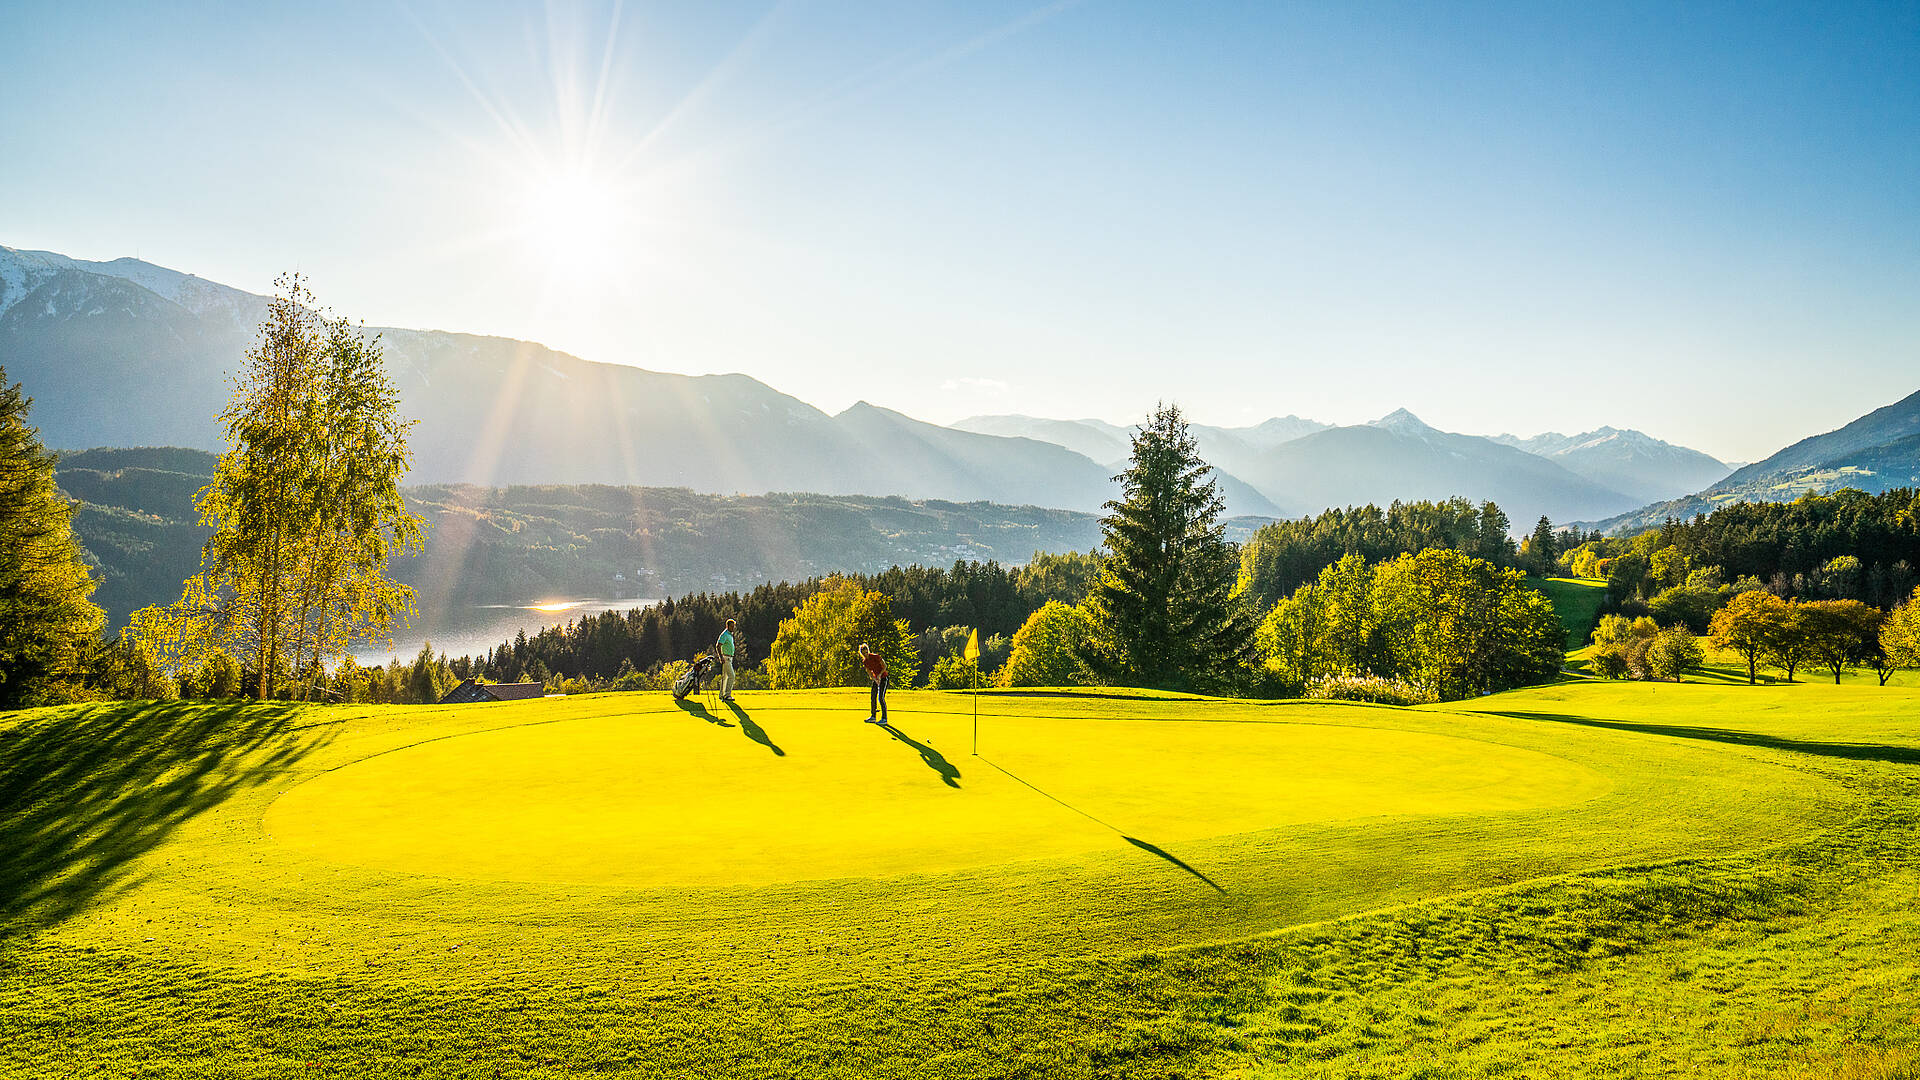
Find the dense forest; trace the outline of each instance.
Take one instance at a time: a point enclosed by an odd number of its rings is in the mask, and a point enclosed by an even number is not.
[[[1686,521],[1674,520],[1633,537],[1589,539],[1557,555],[1557,564],[1570,573],[1607,579],[1611,610],[1630,616],[1649,615],[1662,625],[1680,621],[1703,633],[1714,612],[1739,590],[1762,589],[1786,599],[1853,600],[1887,610],[1909,597],[1920,578],[1920,492],[1901,488],[1874,495],[1851,489],[1827,495],[1809,495],[1788,503],[1736,503]]]
[[[336,680],[335,697],[399,701],[430,700],[459,677],[539,681],[571,691],[652,685],[713,642],[727,618],[737,621],[745,685],[771,677],[766,662],[783,622],[836,578],[886,600],[924,684],[957,685],[960,646],[976,627],[983,643],[978,670],[990,680],[1094,680],[1082,661],[1100,563],[1094,554],[1047,554],[1047,546],[1094,551],[1103,538],[1099,519],[1056,511],[869,498],[792,495],[722,498],[673,489],[424,487],[408,489],[408,502],[430,522],[429,556],[398,563],[396,577],[420,587],[424,605],[595,593],[679,592],[658,605],[604,613],[502,642],[482,656],[424,656],[385,669],[347,669]],[[1891,611],[1920,583],[1920,495],[1906,489],[1871,495],[1851,490],[1784,503],[1740,503],[1626,538],[1554,530],[1543,518],[1520,545],[1498,505],[1461,499],[1333,509],[1313,517],[1236,527],[1234,601],[1256,625],[1245,691],[1410,700],[1495,689],[1548,677],[1559,665],[1544,609],[1518,590],[1518,570],[1605,578],[1612,621],[1596,671],[1658,676],[1690,663],[1698,650],[1674,633],[1707,634],[1734,597],[1761,590],[1791,604],[1849,601]],[[144,449],[84,451],[59,463],[60,488],[79,502],[73,525],[101,582],[97,597],[112,615],[172,594],[197,565],[205,530],[192,517],[193,498],[210,477],[214,458],[191,450]],[[1491,636],[1432,644],[1416,609],[1497,597],[1503,613],[1481,628]],[[180,671],[179,691],[215,694],[238,683],[238,670]],[[726,588],[783,569],[795,570],[779,583]],[[1342,639],[1348,617],[1367,626],[1364,638]],[[1032,551],[1030,563],[1015,567],[995,554]],[[1871,634],[1854,633],[1864,658]],[[108,667],[133,661],[102,653]],[[1439,551],[1468,562],[1433,561]]]
[[[627,612],[607,612],[504,642],[485,656],[448,660],[453,673],[461,677],[477,673],[495,681],[544,680],[552,674],[605,680],[626,671],[649,672],[709,649],[728,618],[736,621],[741,666],[748,667],[765,662],[781,623],[826,584],[825,577],[792,584],[763,585],[745,592],[697,593]],[[1089,555],[1036,553],[1027,566],[1009,567],[990,561],[958,561],[949,568],[894,567],[880,573],[843,575],[865,590],[882,593],[891,599],[892,613],[920,631],[921,671],[926,672],[956,644],[951,629],[978,629],[983,639],[1008,638],[1049,600],[1079,603],[1098,572],[1098,559]],[[1004,646],[989,646],[989,655],[1004,655]]]
[[[1286,597],[1347,555],[1356,555],[1371,564],[1433,548],[1454,550],[1506,568],[1514,566],[1518,554],[1507,515],[1493,502],[1476,503],[1458,497],[1444,501],[1394,502],[1384,510],[1374,505],[1330,509],[1316,516],[1275,522],[1258,528],[1241,547],[1239,590],[1263,611]]]

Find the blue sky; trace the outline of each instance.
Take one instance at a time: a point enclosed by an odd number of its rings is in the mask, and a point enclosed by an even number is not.
[[[1285,413],[1356,423],[1405,405],[1436,426],[1483,434],[1628,425],[1732,459],[1753,459],[1920,388],[1920,5],[1215,4],[492,4],[416,2],[309,5],[0,4],[0,243],[99,259],[131,254],[255,291],[297,266],[334,309],[369,322],[527,337],[590,358],[684,372],[742,371],[830,410],[861,398],[940,422],[982,411],[1134,420],[1164,397],[1203,421],[1233,425]]]

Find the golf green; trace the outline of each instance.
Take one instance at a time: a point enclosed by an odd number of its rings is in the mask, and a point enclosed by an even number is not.
[[[665,694],[609,694],[471,706],[320,706],[285,703],[107,703],[7,714],[0,727],[0,1027],[0,1076],[101,1075],[744,1076],[1262,1076],[1255,1063],[1293,1062],[1310,1075],[1419,1075],[1439,1044],[1495,1063],[1447,1075],[1529,1075],[1540,1054],[1565,1054],[1569,1003],[1547,992],[1562,976],[1603,986],[1592,999],[1639,1013],[1581,1023],[1581,1057],[1656,1049],[1672,1067],[1620,1067],[1619,1075],[1697,1075],[1701,1046],[1731,1065],[1712,1076],[1838,1074],[1771,1068],[1855,1029],[1780,1029],[1756,1072],[1752,1033],[1720,1022],[1723,986],[1758,1001],[1818,984],[1890,995],[1881,1015],[1905,1023],[1912,994],[1845,975],[1905,963],[1913,939],[1873,905],[1910,914],[1912,870],[1898,839],[1914,755],[1915,691],[1862,685],[1607,684],[1579,681],[1428,708],[1217,700],[1124,691],[982,694],[980,757],[971,755],[972,703],[962,693],[899,693],[890,730],[866,724],[862,690],[741,693],[739,710],[673,704]],[[1770,913],[1805,920],[1810,934],[1785,968],[1769,939],[1721,963],[1729,923]],[[1828,939],[1822,896],[1872,880],[1846,953]],[[1378,1044],[1385,1064],[1375,1071],[1320,1067]]]
[[[664,694],[614,694],[450,707],[107,706],[32,714],[14,726],[10,752],[68,761],[77,746],[103,745],[145,781],[103,780],[53,825],[27,825],[19,911],[60,910],[47,939],[250,971],[308,975],[368,970],[437,984],[595,972],[622,979],[829,977],[850,962],[900,973],[1217,941],[1539,875],[1783,842],[1822,826],[1841,793],[1754,750],[1512,716],[1315,702],[1248,703],[1141,694],[982,695],[980,757],[971,756],[971,704],[964,694],[899,693],[890,730],[865,723],[865,692],[742,692],[739,710],[675,704]],[[74,832],[129,837],[97,868],[77,864],[54,840]]]
[[[989,722],[983,756],[970,756],[970,717],[949,712],[904,714],[888,729],[790,695],[709,713],[653,708],[432,739],[324,772],[275,801],[265,829],[277,844],[327,860],[399,872],[471,879],[631,886],[756,884],[938,872],[1124,846],[1129,836],[1163,844],[1312,823],[1387,816],[1493,813],[1576,803],[1605,794],[1613,784],[1593,769],[1541,752],[1444,735],[1355,726],[1176,721],[1194,710],[1183,702],[1156,718],[1113,720],[1073,715]],[[747,737],[724,738],[728,726]]]

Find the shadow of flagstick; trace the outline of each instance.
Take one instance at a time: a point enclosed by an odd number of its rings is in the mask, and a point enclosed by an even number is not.
[[[1116,827],[1038,787],[982,756],[981,760],[1007,777],[1065,808],[1116,833],[1129,844],[1158,858],[1196,878],[1221,895],[1229,895],[1226,890],[1203,873],[1186,862],[1155,844],[1133,837]]]
[[[1159,858],[1197,878],[1222,895],[1227,895],[1226,890],[1195,868],[1183,860],[1152,843],[1122,833],[1122,837],[1126,842]]]

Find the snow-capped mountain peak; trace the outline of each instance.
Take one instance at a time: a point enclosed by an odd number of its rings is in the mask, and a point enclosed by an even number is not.
[[[1370,422],[1368,426],[1380,428],[1398,434],[1419,437],[1437,433],[1437,430],[1426,424],[1406,408],[1400,408],[1387,415]]]
[[[126,256],[105,263],[75,259],[52,252],[17,249],[0,245],[0,315],[4,313],[41,285],[61,272],[77,272],[125,281],[177,305],[197,316],[218,315],[230,317],[242,327],[256,324],[266,301],[260,296]]]

